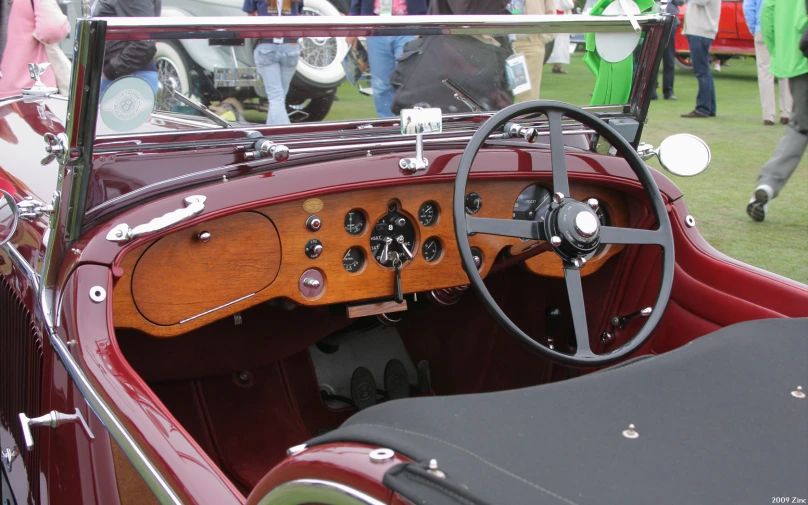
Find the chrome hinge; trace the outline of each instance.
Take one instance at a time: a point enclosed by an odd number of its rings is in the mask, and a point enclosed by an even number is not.
[[[18,215],[20,219],[28,221],[33,221],[39,218],[44,214],[50,215],[55,208],[51,205],[46,205],[42,202],[34,199],[29,196],[17,203],[18,211]]]
[[[20,413],[19,416],[23,431],[26,447],[29,451],[33,449],[34,443],[30,427],[35,426],[57,427],[61,424],[68,422],[79,422],[89,438],[94,440],[94,436],[80,411],[77,407],[74,414],[66,414],[54,410],[47,414],[36,418],[28,418],[24,413]]]
[[[62,164],[66,163],[68,150],[67,147],[68,141],[67,136],[63,133],[54,134],[49,132],[43,135],[46,143],[45,150],[47,153],[45,157],[41,159],[41,165],[46,165],[56,159]]]
[[[174,225],[201,213],[205,207],[204,203],[207,197],[200,195],[194,195],[184,198],[185,208],[175,210],[164,215],[151,220],[150,222],[130,228],[127,224],[123,223],[116,226],[110,230],[106,237],[107,240],[115,242],[126,242],[139,236],[159,231]]]

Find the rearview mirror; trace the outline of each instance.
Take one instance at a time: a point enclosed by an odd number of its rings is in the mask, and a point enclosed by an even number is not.
[[[3,199],[0,199],[0,245],[2,245],[9,241],[14,234],[16,230],[18,222],[18,211],[16,202],[12,196],[4,190],[0,190],[0,195]]]
[[[691,134],[675,134],[665,139],[655,151],[649,144],[641,144],[637,151],[644,160],[656,155],[662,167],[673,174],[679,176],[694,176],[700,174],[709,166],[711,159],[711,153],[709,148],[703,140]]]

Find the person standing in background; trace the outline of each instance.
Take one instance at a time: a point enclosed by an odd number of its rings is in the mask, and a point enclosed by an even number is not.
[[[105,47],[103,71],[101,82],[101,97],[114,80],[124,76],[135,75],[146,80],[156,95],[159,88],[158,83],[157,68],[152,60],[156,52],[156,47],[154,41],[128,41],[121,40],[107,42]],[[159,17],[161,13],[161,0],[97,0],[92,9],[92,17]]]
[[[390,84],[390,78],[395,68],[397,59],[403,52],[405,44],[415,38],[411,36],[378,36],[367,38],[367,50],[370,69],[374,103],[378,117],[394,117],[391,108],[396,89]],[[411,15],[422,15],[427,13],[427,0],[352,0],[349,15],[373,15],[388,16]],[[356,38],[347,38],[347,42],[352,45]]]
[[[56,44],[69,33],[70,27],[66,17],[48,16],[48,10],[40,6],[40,0],[0,0],[5,4],[2,8],[3,14],[0,39],[5,44],[0,50],[0,93],[20,93],[23,88],[30,88],[35,82],[29,75],[28,63],[48,63],[45,44]],[[56,79],[50,67],[41,77],[43,83],[52,87],[56,85]]]
[[[683,34],[687,37],[690,49],[691,59],[694,72],[698,81],[698,91],[695,109],[689,113],[680,115],[685,118],[703,118],[716,116],[717,112],[716,96],[713,78],[710,68],[710,48],[718,30],[721,11],[721,0],[690,0],[685,14]]]
[[[765,44],[760,27],[760,22],[763,0],[743,0],[743,10],[747,25],[754,38],[758,84],[764,125],[774,125],[776,119],[774,77],[770,71],[770,56]],[[779,79],[779,90],[780,124],[787,124],[792,113],[793,101],[787,79]]]
[[[753,196],[747,205],[747,213],[755,221],[763,221],[766,216],[769,204],[781,192],[802,158],[808,145],[808,57],[801,51],[801,47],[808,49],[808,44],[801,44],[808,33],[808,1],[796,0],[765,0],[762,6],[760,21],[760,29],[767,49],[771,57],[771,74],[780,79],[788,79],[793,100],[794,108],[788,127],[771,157],[761,169]]]
[[[568,72],[562,66],[562,64],[570,64],[570,33],[556,33],[553,50],[547,61],[548,64],[553,64],[552,73],[565,74]],[[571,14],[574,7],[574,0],[555,0],[555,8],[558,15]]]
[[[540,90],[545,53],[545,46],[552,38],[552,34],[532,34],[528,35],[517,35],[513,44],[515,52],[524,54],[530,80],[531,88],[524,96],[526,100],[538,100],[540,96]],[[537,15],[555,15],[555,0],[524,0],[522,12],[511,12],[516,14]]]
[[[676,57],[675,42],[675,37],[676,31],[681,22],[678,20],[679,6],[683,5],[685,0],[669,0],[665,8],[665,13],[674,16],[674,22],[668,42],[663,52],[662,65],[663,82],[662,84],[664,100],[678,100],[674,92],[675,63]],[[657,83],[655,79],[654,89],[651,98],[653,100],[659,99],[656,91]]]
[[[269,104],[266,124],[290,124],[286,106],[286,97],[299,60],[300,51],[297,44],[297,38],[256,39],[254,51],[254,59],[257,71],[261,74]],[[267,16],[298,15],[302,4],[296,0],[244,0],[242,10],[252,16]]]

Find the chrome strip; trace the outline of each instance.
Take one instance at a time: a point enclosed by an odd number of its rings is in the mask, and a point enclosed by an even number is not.
[[[94,389],[63,341],[58,336],[50,324],[46,324],[50,343],[89,406],[99,418],[113,438],[119,445],[161,504],[168,505],[182,505],[181,501],[165,480],[107,405]]]
[[[253,297],[257,293],[252,293],[217,307],[191,317],[180,321],[178,324],[183,324],[216,311],[229,306],[237,303],[246,299]]]
[[[34,269],[15,247],[12,243],[8,242],[1,246],[9,255],[13,262],[19,269],[25,271],[26,277],[32,285],[35,292],[39,292],[39,277]]]
[[[260,38],[266,36],[312,37],[323,36],[363,36],[400,35],[403,30],[412,35],[491,34],[577,33],[582,32],[631,32],[635,31],[628,16],[548,15],[419,15],[415,16],[320,16],[302,20],[292,16],[287,17],[251,16],[229,18],[224,23],[220,17],[205,17],[93,18],[107,22],[107,40],[124,40],[202,38]],[[647,25],[664,21],[664,16],[655,14],[633,16],[640,25]]]
[[[258,505],[300,505],[314,503],[320,503],[330,505],[386,505],[385,503],[355,489],[335,482],[316,479],[300,479],[282,484],[274,488],[258,502]]]

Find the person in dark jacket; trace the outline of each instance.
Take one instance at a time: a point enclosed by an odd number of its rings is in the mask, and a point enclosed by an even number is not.
[[[156,52],[156,47],[154,41],[111,41],[106,43],[101,88],[101,96],[113,81],[123,76],[136,75],[146,80],[156,94],[158,90],[157,68],[152,60]],[[159,17],[161,13],[161,0],[97,0],[92,10],[92,16],[97,17]]]
[[[411,36],[380,36],[367,38],[367,47],[368,57],[371,74],[371,84],[376,112],[379,117],[393,117],[391,107],[395,93],[395,89],[390,82],[390,78],[395,68],[397,58],[403,53],[404,45],[415,38]],[[422,15],[427,13],[427,0],[352,0],[349,15],[361,15],[365,16],[374,15]]]

